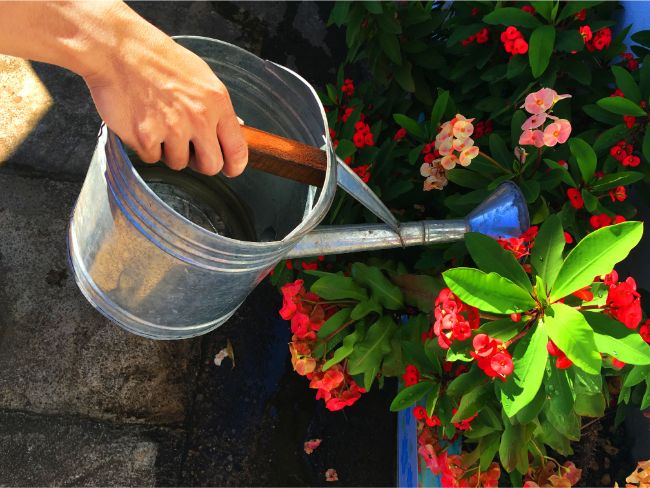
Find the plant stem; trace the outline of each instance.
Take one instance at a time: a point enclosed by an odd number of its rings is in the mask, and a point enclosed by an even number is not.
[[[503,317],[496,315],[484,312],[479,312],[480,319],[481,318],[482,318],[490,320],[501,320]]]
[[[587,310],[592,310],[604,308],[598,305],[589,305],[585,306],[581,306],[575,307],[577,311],[578,310],[582,311]]]
[[[351,324],[355,322],[355,320],[350,320],[342,325],[334,331],[327,336],[324,340],[326,343],[328,342],[335,336]]]

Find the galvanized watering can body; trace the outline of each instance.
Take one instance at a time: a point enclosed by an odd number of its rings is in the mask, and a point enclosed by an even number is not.
[[[68,236],[69,260],[80,289],[93,306],[117,324],[136,334],[157,339],[187,338],[206,333],[227,321],[248,295],[279,261],[287,257],[370,249],[460,239],[466,231],[488,229],[503,210],[504,195],[467,220],[405,224],[403,235],[399,237],[386,226],[357,226],[346,229],[325,229],[310,233],[324,217],[330,206],[337,187],[336,158],[327,134],[327,122],[323,108],[313,88],[295,73],[230,44],[203,38],[178,38],[181,44],[203,57],[228,87],[236,112],[251,126],[324,149],[327,153],[328,169],[322,190],[253,170],[231,180],[218,177],[230,192],[244,201],[253,218],[254,236],[249,240],[234,239],[210,231],[186,218],[158,196],[132,164],[118,138],[103,126],[88,173],[71,218]],[[527,214],[519,193],[505,188],[509,216],[504,234],[516,235],[527,227]]]

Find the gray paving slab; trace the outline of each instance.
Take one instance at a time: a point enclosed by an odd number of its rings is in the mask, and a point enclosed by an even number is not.
[[[86,302],[67,270],[65,237],[68,218],[80,186],[76,183],[62,182],[0,174],[0,307],[0,408],[46,413],[77,414],[126,422],[144,422],[170,424],[183,422],[193,390],[194,367],[199,353],[198,340],[166,342],[144,339],[124,331],[106,320]]]
[[[178,473],[181,457],[182,436],[175,432],[162,429],[152,429],[130,426],[119,426],[78,419],[45,417],[15,413],[0,413],[0,486],[146,486],[177,485]]]

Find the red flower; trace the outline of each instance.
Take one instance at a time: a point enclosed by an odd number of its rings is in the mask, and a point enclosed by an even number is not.
[[[639,332],[642,338],[646,343],[650,344],[650,319],[649,319],[639,328]]]
[[[405,372],[402,377],[406,387],[411,386],[418,383],[420,379],[420,374],[416,366],[410,364],[405,367]]]
[[[530,250],[528,244],[524,238],[519,238],[497,239],[497,242],[506,250],[511,251],[518,260],[527,255],[530,254]]]
[[[498,377],[504,381],[508,375],[512,373],[514,367],[510,354],[503,348],[500,340],[488,337],[486,334],[478,334],[473,340],[474,351],[470,351],[470,355],[476,360],[479,367],[490,377]]]
[[[434,427],[442,425],[441,424],[440,418],[435,415],[430,416],[432,417],[426,416],[425,421],[426,425],[430,427]]]
[[[292,260],[286,260],[285,265],[288,270],[292,270],[293,268],[293,264]]]
[[[564,231],[564,235],[566,244],[571,244],[573,243],[573,239],[571,235],[568,232]]]
[[[630,129],[634,126],[636,119],[636,117],[634,116],[624,115],[623,118],[626,125],[628,129]]]
[[[589,301],[593,300],[593,292],[591,292],[590,288],[592,287],[589,285],[585,287],[572,293],[572,295],[584,301]]]
[[[570,188],[567,190],[567,194],[570,203],[574,208],[579,209],[584,206],[584,201],[581,195],[581,192],[576,188]]]
[[[361,179],[364,183],[368,183],[370,179],[371,175],[370,170],[369,172],[370,166],[371,165],[365,164],[367,165],[362,165],[355,168],[352,168],[353,172],[357,174]]]
[[[628,277],[625,282],[621,282],[610,287],[606,301],[611,316],[624,324],[628,328],[633,329],[637,327],[642,318],[642,313],[640,303],[640,296],[636,289],[636,282],[632,277]]]
[[[618,274],[615,269],[611,271],[611,272],[603,277],[603,282],[606,286],[610,287],[616,285],[618,282]]]
[[[626,221],[625,217],[624,217],[620,215],[616,215],[613,220],[613,224],[618,224]]]
[[[626,158],[628,157],[628,154],[624,145],[617,144],[611,148],[610,149],[610,155],[614,157],[617,161],[621,162]]]
[[[624,362],[619,360],[616,358],[612,357],[611,359],[612,361],[612,366],[617,369],[619,369],[625,366],[625,364]]]
[[[530,5],[526,5],[521,7],[521,10],[530,14],[533,15],[537,12],[536,11],[534,7]]]
[[[593,38],[593,35],[590,26],[586,25],[579,27],[579,32],[582,37],[585,44]]]
[[[422,406],[418,405],[419,406],[415,406],[413,410],[413,414],[416,420],[422,420],[426,418],[427,417],[427,413],[426,409]]]
[[[514,41],[513,47],[511,53],[514,54],[524,54],[528,52],[528,44],[523,38],[519,38]]]
[[[364,134],[360,132],[356,132],[353,137],[353,142],[357,148],[363,148],[365,145],[365,138]]]
[[[578,20],[582,21],[586,19],[586,15],[587,13],[586,9],[582,9],[573,17],[577,20]]]
[[[282,318],[285,320],[291,319],[298,309],[296,297],[302,292],[305,292],[303,287],[304,281],[302,280],[297,280],[294,282],[285,284],[281,289],[283,297],[283,305],[279,312]]]
[[[609,96],[612,97],[625,97],[624,92],[618,88],[616,88],[613,93]]]
[[[591,227],[595,230],[611,225],[612,219],[606,214],[603,213],[598,215],[592,215],[589,220]]]
[[[556,367],[559,369],[565,369],[569,367],[573,364],[571,360],[567,358],[564,352],[559,349],[551,339],[547,343],[547,350],[551,356],[556,357]]]
[[[625,201],[627,197],[626,190],[624,186],[617,186],[616,188],[609,191],[610,198],[612,199],[612,202],[617,201],[621,202]]]
[[[489,40],[489,31],[487,28],[483,28],[478,33],[477,31],[475,39],[477,44],[484,44],[488,42]]]
[[[471,429],[470,422],[475,419],[478,415],[478,413],[475,413],[475,414],[468,418],[462,420],[458,422],[453,422],[453,425],[459,430],[469,430]],[[452,414],[455,414],[457,412],[457,408],[453,408],[452,410]]]
[[[476,7],[473,7],[471,11],[471,16],[474,16],[478,15],[479,11],[480,10]]]
[[[625,157],[622,162],[623,166],[627,166],[634,167],[638,166],[640,163],[640,159],[638,156],[630,155],[626,157]]]
[[[407,134],[407,133],[406,129],[400,127],[393,137],[394,142],[395,141],[399,141],[403,139]]]
[[[306,262],[302,262],[301,265],[302,269],[305,270],[317,270],[318,268],[318,264],[315,262],[308,263]]]
[[[344,83],[342,87],[342,92],[349,97],[353,95],[354,91],[354,84],[352,79],[345,79]]]
[[[513,26],[509,26],[503,33],[502,31],[500,38],[504,46],[505,51],[512,54],[525,54],[528,50],[528,44],[523,38],[522,34],[517,28]]]

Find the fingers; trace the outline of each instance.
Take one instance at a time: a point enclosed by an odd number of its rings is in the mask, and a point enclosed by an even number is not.
[[[162,151],[161,144],[156,144],[148,148],[141,148],[136,151],[140,159],[144,162],[150,164],[156,163],[160,160],[162,155]]]
[[[163,146],[165,164],[171,169],[176,170],[182,170],[188,165],[190,154],[189,155],[190,141],[186,138],[174,134],[166,137]]]
[[[248,161],[248,147],[240,128],[240,124],[233,111],[229,114],[225,115],[218,121],[217,132],[218,140],[222,150],[224,162],[223,169],[224,174],[230,177],[237,176],[242,173],[245,168]]]
[[[194,157],[189,166],[196,171],[211,176],[215,175],[222,170],[224,163],[222,153],[217,140],[216,129],[205,134],[201,137],[196,137],[191,140],[194,147],[195,153]]]

